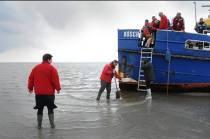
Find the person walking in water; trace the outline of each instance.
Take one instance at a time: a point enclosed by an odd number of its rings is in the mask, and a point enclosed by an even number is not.
[[[107,94],[106,99],[108,100],[110,99],[111,85],[112,78],[115,76],[117,78],[121,80],[121,78],[117,73],[115,70],[116,65],[117,67],[118,62],[119,61],[115,60],[110,63],[105,65],[105,67],[104,67],[102,72],[101,75],[100,80],[101,78],[101,86],[99,90],[98,95],[96,99],[98,102],[100,99],[101,95],[105,89],[106,87]]]
[[[147,92],[145,100],[146,99],[152,99],[151,88],[151,84],[153,80],[154,82],[155,74],[154,76],[154,71],[152,63],[148,60],[143,60],[142,67],[143,72],[144,70],[144,80],[145,78]]]
[[[53,56],[50,54],[44,54],[43,57],[43,61],[42,63],[35,66],[32,70],[29,76],[28,81],[28,89],[31,94],[34,90],[35,95],[35,99],[36,105],[34,108],[34,109],[38,109],[37,114],[37,119],[38,129],[41,129],[42,127],[43,111],[44,106],[47,106],[48,110],[48,116],[51,127],[51,128],[55,128],[54,119],[54,108],[58,108],[57,107],[54,103],[55,97],[55,89],[59,95],[61,89],[60,85],[59,76],[57,70],[51,65]]]

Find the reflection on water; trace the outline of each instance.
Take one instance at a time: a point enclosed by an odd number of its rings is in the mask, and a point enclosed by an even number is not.
[[[61,93],[56,96],[56,104],[59,108],[55,110],[55,117],[56,129],[53,130],[49,128],[49,123],[46,108],[44,114],[43,129],[40,131],[36,129],[36,112],[32,109],[34,105],[34,94],[31,95],[27,94],[26,83],[27,85],[27,77],[31,69],[35,65],[32,63],[11,63],[9,64],[0,64],[0,108],[1,112],[0,119],[0,138],[15,138],[27,139],[36,138],[43,139],[47,138],[56,139],[69,139],[70,137],[76,139],[115,138],[125,139],[142,137],[143,138],[172,138],[178,136],[181,138],[204,138],[209,135],[210,119],[210,107],[209,95],[202,95],[176,94],[172,94],[168,97],[163,93],[153,93],[153,100],[145,100],[145,94],[137,92],[122,92],[122,98],[116,101],[115,97],[116,87],[112,85],[111,101],[106,101],[106,92],[103,92],[100,103],[95,100],[100,86],[99,77],[104,64],[102,63],[64,64],[57,64],[61,81],[62,89]]]

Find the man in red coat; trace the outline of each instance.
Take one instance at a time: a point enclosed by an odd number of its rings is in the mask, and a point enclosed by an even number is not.
[[[55,89],[59,95],[61,89],[59,80],[59,76],[57,70],[51,65],[52,61],[52,55],[48,54],[44,54],[46,55],[43,55],[43,61],[42,63],[35,66],[32,70],[28,79],[28,89],[31,94],[34,90],[35,95],[36,105],[34,108],[34,109],[38,109],[37,116],[38,129],[41,129],[42,125],[43,114],[43,110],[44,106],[47,106],[48,110],[48,115],[51,127],[51,128],[55,128],[54,119],[54,113],[53,109],[58,107],[54,104],[55,96]]]
[[[151,27],[152,38],[151,43],[152,44],[154,45],[154,41],[156,37],[156,32],[159,27],[160,21],[154,16],[152,16],[152,22],[150,23]]]
[[[180,12],[179,11],[172,21],[172,29],[175,31],[184,31],[185,29],[184,18],[182,17]]]
[[[121,78],[117,73],[115,70],[116,65],[117,67],[118,62],[119,61],[115,60],[113,61],[109,64],[106,64],[102,71],[100,79],[101,79],[101,86],[99,90],[98,95],[96,99],[98,102],[100,99],[101,95],[105,89],[106,87],[107,94],[106,99],[109,100],[110,98],[111,87],[111,83],[113,76],[114,76],[119,79],[121,79]]]
[[[163,29],[167,30],[169,28],[168,24],[169,25],[167,17],[161,12],[159,12],[160,20],[159,29]]]
[[[152,40],[152,32],[151,28],[152,28],[150,24],[148,18],[147,20],[146,18],[145,23],[141,30],[141,34],[142,36],[141,37],[142,41],[144,37],[146,42],[144,46],[146,47],[150,47]]]
[[[155,32],[159,27],[160,21],[154,16],[152,16],[152,22],[150,23],[152,28],[151,27],[152,32]]]

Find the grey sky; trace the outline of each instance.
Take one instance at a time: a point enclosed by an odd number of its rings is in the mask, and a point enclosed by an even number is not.
[[[117,29],[122,28],[139,29],[142,25],[147,17],[150,21],[152,15],[158,16],[158,12],[161,11],[167,15],[169,19],[173,18],[177,12],[182,12],[182,16],[185,18],[186,26],[186,31],[190,32],[194,32],[193,28],[195,24],[194,19],[194,6],[192,1],[172,1],[174,2],[166,1],[135,1],[131,2],[119,1],[102,2],[92,1],[77,2],[69,1],[65,1],[61,2],[57,1],[48,1],[44,2],[38,1],[18,2],[20,1],[12,2],[0,2],[0,39],[1,43],[0,50],[0,61],[40,61],[43,53],[48,52],[52,53],[54,56],[54,60],[59,62],[98,61],[108,61],[117,57]],[[208,17],[208,8],[201,8],[201,4],[210,4],[209,1],[197,2],[197,13],[198,17]]]

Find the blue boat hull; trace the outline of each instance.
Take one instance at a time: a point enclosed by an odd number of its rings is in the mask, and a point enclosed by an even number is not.
[[[210,37],[206,35],[188,33],[168,31],[158,31],[156,35],[152,62],[154,67],[155,75],[155,79],[153,85],[153,89],[161,91],[165,90],[168,82],[170,91],[210,91],[210,51],[186,49],[186,40],[197,40],[201,41],[210,42]],[[138,32],[138,30],[118,30],[118,50],[119,68],[119,72],[123,73],[124,77],[128,77],[133,79],[137,81],[138,79],[140,59],[140,53],[141,47],[139,47]],[[129,85],[132,88],[136,89],[136,83],[122,82],[120,84],[121,89],[126,89]],[[166,59],[167,53],[166,55],[167,49],[170,53],[170,61]]]

